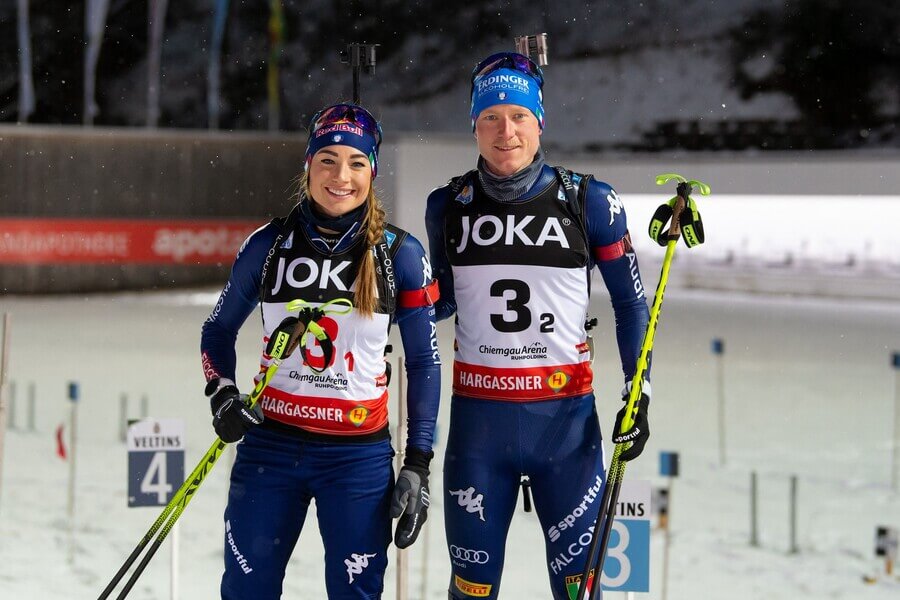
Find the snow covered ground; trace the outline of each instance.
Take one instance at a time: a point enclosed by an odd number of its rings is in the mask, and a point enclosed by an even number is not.
[[[890,492],[890,468],[896,371],[890,365],[891,352],[900,350],[900,304],[700,293],[669,288],[654,353],[652,436],[643,457],[628,468],[627,477],[648,479],[658,486],[658,453],[663,449],[681,453],[682,476],[673,482],[668,599],[725,597],[735,600],[816,599],[828,598],[893,599],[900,597],[900,580],[882,576],[876,584],[864,584],[862,575],[883,573],[884,566],[872,557],[876,525],[900,526],[900,494]],[[191,470],[213,439],[198,353],[199,329],[216,296],[216,290],[67,297],[3,297],[0,312],[12,313],[10,379],[16,382],[16,428],[6,432],[0,499],[0,598],[21,600],[94,599],[155,518],[159,508],[126,508],[126,448],[118,439],[119,396],[128,393],[133,417],[138,416],[137,399],[146,393],[152,417],[182,417],[187,429],[186,468]],[[222,565],[222,519],[231,455],[226,452],[180,520],[179,588],[182,599],[215,599]],[[518,511],[511,528],[502,598],[530,600],[549,598],[540,529],[535,516]],[[440,475],[432,480],[434,504],[426,536],[411,551],[411,598],[446,599],[449,566],[444,545]],[[612,425],[621,384],[608,299],[599,291],[592,302],[601,325],[595,330],[598,408],[605,431]],[[321,543],[311,514],[284,583],[286,598],[325,598]],[[76,512],[73,525],[66,518],[68,464],[56,457],[54,430],[69,417],[66,383],[79,381]],[[727,464],[718,465],[715,368],[710,339],[724,338]],[[170,552],[166,543],[128,598],[169,599]],[[788,482],[791,474],[799,476],[798,553],[789,555]],[[749,476],[759,472],[760,547],[749,547]],[[256,361],[255,321],[238,340],[240,376],[248,382]],[[660,598],[663,535],[653,530],[650,594],[637,597]],[[36,432],[25,431],[25,390],[31,381],[37,389]],[[444,323],[439,331],[447,375],[451,360],[452,329]],[[442,405],[437,454],[443,456],[449,403]],[[386,576],[386,600],[396,597],[394,563]],[[644,268],[645,285],[653,290],[658,274]],[[422,565],[427,555],[426,593],[422,596]]]

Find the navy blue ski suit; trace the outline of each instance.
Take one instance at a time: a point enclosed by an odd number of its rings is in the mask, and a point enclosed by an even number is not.
[[[238,447],[225,514],[224,574],[220,588],[223,600],[273,600],[281,597],[285,569],[301,531],[311,500],[316,502],[318,522],[325,549],[325,583],[329,599],[380,599],[391,533],[390,501],[394,480],[387,416],[387,389],[383,358],[388,326],[392,319],[399,326],[408,374],[408,445],[430,453],[440,393],[440,363],[435,335],[435,309],[424,291],[431,285],[431,269],[421,243],[401,230],[387,225],[384,238],[392,263],[392,278],[379,266],[379,304],[371,320],[354,313],[328,316],[318,323],[331,330],[335,351],[329,362],[314,337],[303,358],[298,350],[285,360],[260,400],[266,416],[264,423],[249,430]],[[365,236],[350,232],[334,246],[322,240],[316,229],[295,209],[285,223],[270,223],[252,234],[239,251],[230,277],[202,331],[201,350],[206,379],[235,379],[237,331],[259,303],[263,322],[262,348],[284,315],[286,301],[301,298],[320,305],[331,298],[353,300],[352,285],[364,247]],[[318,360],[317,372],[307,366]],[[261,371],[269,360],[263,353]],[[388,296],[394,298],[393,306],[386,306]]]
[[[448,548],[452,566],[450,598],[498,598],[506,541],[521,481],[527,476],[545,538],[547,567],[554,599],[567,600],[582,571],[605,478],[602,440],[591,386],[590,351],[584,329],[592,268],[597,265],[611,298],[616,320],[616,334],[625,380],[632,378],[649,314],[644,292],[628,232],[625,211],[615,191],[607,184],[545,165],[534,185],[514,202],[500,202],[487,195],[474,171],[432,192],[428,199],[426,218],[432,264],[442,295],[436,306],[439,320],[457,313],[451,422],[444,464],[444,506]]]

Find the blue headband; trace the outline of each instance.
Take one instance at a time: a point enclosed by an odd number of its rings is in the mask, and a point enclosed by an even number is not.
[[[544,113],[542,103],[542,94],[539,82],[534,78],[518,70],[507,68],[499,68],[475,79],[473,85],[471,103],[471,116],[474,131],[475,122],[479,114],[485,109],[495,105],[504,104],[518,105],[526,108],[533,113],[542,129],[544,124]]]
[[[343,114],[333,111],[329,114],[329,109],[337,107],[344,111],[344,105],[336,105],[318,113],[311,124],[305,160],[307,170],[314,155],[323,148],[332,145],[343,145],[353,147],[368,157],[371,165],[373,179],[377,174],[377,156],[380,143],[380,133],[378,124],[371,115],[361,107],[350,105],[350,112]],[[370,123],[374,124],[375,130],[371,130],[363,124]],[[324,122],[316,121],[320,114]],[[336,120],[330,121],[326,120],[333,116]]]

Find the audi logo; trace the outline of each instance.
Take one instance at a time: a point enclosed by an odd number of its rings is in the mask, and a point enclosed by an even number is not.
[[[486,564],[490,557],[486,551],[476,550],[471,550],[459,547],[455,545],[450,545],[450,552],[452,557],[457,559],[476,564]]]

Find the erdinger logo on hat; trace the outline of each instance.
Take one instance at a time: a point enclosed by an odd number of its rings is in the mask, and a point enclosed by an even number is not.
[[[479,79],[476,83],[476,88],[478,95],[498,88],[515,90],[527,95],[529,94],[530,84],[529,79],[526,75],[507,74],[502,73],[509,70],[504,69]],[[532,79],[530,83],[535,83]]]
[[[501,68],[474,79],[471,103],[471,113],[473,129],[478,116],[482,111],[492,106],[503,104],[508,104],[521,106],[533,113],[542,129],[544,122],[543,118],[542,95],[540,88],[540,83],[529,75],[510,68]]]

